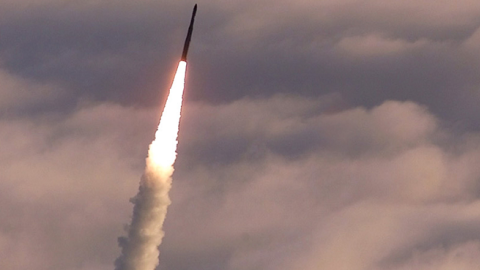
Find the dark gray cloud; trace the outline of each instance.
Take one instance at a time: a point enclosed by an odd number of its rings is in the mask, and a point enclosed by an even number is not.
[[[308,1],[293,3],[284,1],[272,3],[267,0],[241,3],[209,1],[200,3],[191,54],[191,68],[197,71],[189,74],[189,82],[196,89],[187,95],[188,99],[210,102],[226,102],[245,97],[266,97],[280,92],[315,97],[330,93],[339,93],[351,106],[364,105],[371,107],[389,99],[412,100],[428,105],[431,110],[442,117],[469,127],[477,127],[478,75],[478,45],[479,7],[467,1],[462,1],[455,5],[435,4],[430,1],[407,1],[386,4],[380,1],[355,2]],[[121,0],[115,4],[99,1],[72,3],[61,1],[49,1],[33,4],[27,1],[26,7],[17,7],[9,2],[5,2],[0,28],[0,51],[5,67],[22,77],[66,85],[72,94],[68,100],[72,105],[81,97],[140,105],[152,105],[162,98],[172,76],[172,68],[180,52],[192,3],[155,3],[148,1],[139,1],[134,4]]]
[[[169,67],[181,49],[170,40],[182,40],[185,30],[180,31],[180,25],[184,25],[188,19],[170,15],[174,9],[180,11],[174,4],[161,6],[143,3],[133,5],[125,1],[119,1],[115,6],[105,2],[73,3],[58,1],[60,3],[34,4],[25,9],[13,7],[7,8],[0,24],[0,52],[5,67],[21,76],[41,81],[55,82],[67,86],[74,96],[69,101],[74,103],[80,97],[136,103],[146,103],[159,97],[158,84],[166,89],[172,72]]]

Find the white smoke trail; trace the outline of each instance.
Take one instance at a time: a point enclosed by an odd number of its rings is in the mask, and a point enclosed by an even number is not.
[[[132,221],[129,227],[128,236],[119,238],[119,244],[123,251],[115,263],[115,270],[154,270],[158,263],[159,252],[158,247],[161,243],[164,233],[162,229],[168,206],[171,202],[168,195],[172,182],[171,176],[174,170],[173,166],[176,156],[177,139],[184,86],[186,67],[186,62],[181,61],[178,67],[155,137],[149,148],[145,171],[141,179],[138,193],[132,200],[134,207]]]

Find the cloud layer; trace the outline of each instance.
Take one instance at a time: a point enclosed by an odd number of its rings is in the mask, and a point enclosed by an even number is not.
[[[311,99],[281,95],[265,99],[243,99],[228,104],[212,105],[196,102],[186,103],[181,126],[179,152],[171,198],[173,202],[166,223],[166,234],[160,257],[160,269],[320,269],[446,269],[450,267],[474,270],[478,265],[480,216],[477,198],[479,170],[477,164],[480,156],[479,137],[473,132],[456,137],[425,107],[412,102],[388,101],[371,109],[362,108],[338,109],[336,96],[328,96]],[[133,196],[143,168],[143,159],[158,116],[155,111],[98,103],[81,105],[70,114],[45,117],[16,117],[3,119],[0,124],[3,149],[1,156],[2,223],[0,229],[2,254],[10,255],[0,262],[2,268],[63,269],[111,269],[119,251],[115,241],[131,211],[127,198]]]
[[[454,6],[447,2],[415,1],[390,2],[371,0],[362,2],[354,1],[277,1],[264,0],[260,1],[205,1],[199,4],[199,18],[196,25],[190,56],[192,72],[187,81],[195,86],[195,91],[187,95],[187,99],[213,103],[231,102],[244,97],[268,97],[277,93],[292,94],[313,97],[336,93],[352,106],[377,106],[387,100],[412,100],[428,106],[430,110],[443,119],[459,123],[467,128],[478,128],[478,61],[478,33],[480,6],[467,0],[457,1]],[[0,46],[0,57],[6,68],[16,75],[39,81],[60,83],[70,90],[64,102],[74,105],[79,96],[90,99],[119,102],[123,104],[157,106],[156,101],[166,93],[157,89],[168,89],[173,72],[171,68],[179,58],[193,2],[189,3],[140,1],[117,1],[114,5],[104,1],[85,1],[78,3],[58,0],[24,1],[5,1],[0,4],[2,11]]]

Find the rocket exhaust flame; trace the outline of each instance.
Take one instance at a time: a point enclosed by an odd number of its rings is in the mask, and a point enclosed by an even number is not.
[[[186,69],[186,57],[192,34],[197,5],[195,5],[180,62],[156,133],[154,141],[150,144],[145,171],[141,179],[138,193],[132,200],[134,207],[132,221],[128,230],[128,237],[119,237],[119,244],[122,249],[121,255],[115,261],[115,270],[153,270],[158,264],[159,251],[158,247],[161,243],[164,233],[162,229],[168,206],[171,202],[168,195],[172,182],[173,167],[176,157],[177,140],[182,102]]]
[[[115,262],[115,270],[153,270],[158,264],[159,251],[158,247],[161,243],[164,233],[162,229],[168,206],[171,202],[168,195],[172,181],[173,167],[176,157],[177,140],[186,68],[186,61],[181,61],[178,67],[155,137],[149,148],[145,171],[141,179],[138,193],[132,200],[134,207],[132,221],[128,230],[128,237],[119,237],[119,243],[123,252]]]

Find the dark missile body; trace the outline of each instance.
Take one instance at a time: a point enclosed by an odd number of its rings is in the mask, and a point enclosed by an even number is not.
[[[195,4],[192,15],[190,23],[188,30],[187,36],[185,42],[182,55],[181,57],[181,61],[186,61],[188,51],[190,43],[193,30],[193,26],[196,13],[197,9],[197,4]]]

